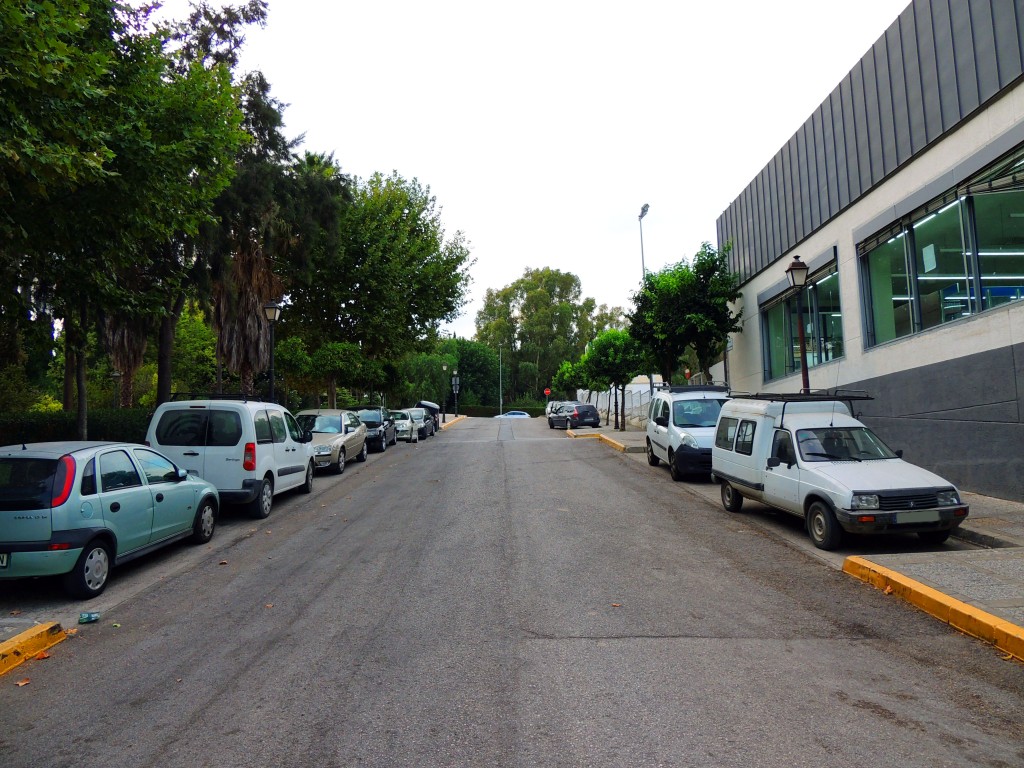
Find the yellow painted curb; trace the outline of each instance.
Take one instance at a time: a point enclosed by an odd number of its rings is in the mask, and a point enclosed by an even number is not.
[[[574,438],[584,438],[599,439],[602,437],[600,433],[591,432],[589,433],[581,433],[577,434],[574,430],[567,429],[565,433],[567,437]]]
[[[603,434],[598,435],[598,437],[601,441],[610,446],[616,450],[620,452],[625,452],[627,447],[623,444]]]
[[[880,589],[898,596],[960,631],[993,644],[998,648],[1024,662],[1024,628],[981,610],[918,582],[898,572],[873,563],[861,557],[853,556],[845,558],[843,571]]]
[[[67,635],[58,622],[51,622],[35,626],[5,641],[0,644],[0,675],[4,674],[43,651],[66,639]]]
[[[464,420],[469,417],[464,415],[461,415],[450,418],[440,425],[440,428],[442,431],[446,429],[450,426],[460,421]]]

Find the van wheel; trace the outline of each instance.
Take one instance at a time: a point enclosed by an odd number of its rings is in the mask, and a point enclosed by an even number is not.
[[[216,524],[217,509],[214,501],[210,498],[206,498],[202,502],[194,520],[193,529],[190,541],[196,544],[203,544],[209,542],[213,536]]]
[[[97,596],[103,592],[108,580],[111,564],[110,546],[101,540],[93,540],[86,545],[72,570],[64,576],[64,588],[71,596],[81,599],[89,599]]]
[[[832,550],[839,546],[842,539],[843,532],[833,512],[824,502],[814,501],[807,512],[807,529],[813,544],[817,547],[824,550]]]
[[[334,469],[335,474],[343,474],[346,464],[346,457],[345,450],[341,449],[339,452],[339,458],[337,463],[335,464]]]
[[[721,494],[721,500],[726,511],[736,513],[740,511],[742,507],[744,498],[729,482],[723,481],[720,488]]]
[[[272,506],[273,496],[273,487],[271,482],[268,478],[264,478],[261,488],[255,499],[249,504],[249,513],[251,517],[258,519],[265,519],[270,515]]]
[[[653,451],[653,447],[651,441],[647,438],[646,445],[646,451],[648,464],[655,467],[659,465],[660,459],[655,455]]]
[[[675,454],[671,451],[668,456],[668,462],[670,473],[672,480],[678,482],[684,480],[684,474],[680,471],[675,458]]]
[[[313,489],[314,469],[314,463],[310,460],[306,470],[305,480],[303,484],[300,488],[302,492],[307,494],[311,493]]]
[[[920,531],[917,535],[924,543],[932,545],[939,545],[945,543],[951,534],[951,530],[945,530],[943,531]]]

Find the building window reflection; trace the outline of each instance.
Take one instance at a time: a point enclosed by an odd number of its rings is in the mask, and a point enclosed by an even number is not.
[[[806,354],[808,369],[843,356],[843,321],[840,303],[838,275],[833,264],[827,269],[809,278],[804,295],[804,313]],[[796,298],[791,295],[764,307],[762,311],[765,344],[764,357],[764,377],[766,381],[785,377],[799,371],[800,362],[798,314]]]

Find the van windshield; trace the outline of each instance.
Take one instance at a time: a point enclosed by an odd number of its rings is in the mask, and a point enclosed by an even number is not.
[[[679,400],[673,403],[673,424],[678,427],[715,427],[718,415],[725,400],[713,399],[690,399],[688,400]]]
[[[796,436],[801,457],[807,462],[841,461],[859,461],[898,458],[870,429],[863,427],[823,427],[819,428],[797,430]]]

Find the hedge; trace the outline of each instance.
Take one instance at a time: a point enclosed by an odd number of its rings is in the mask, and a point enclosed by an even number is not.
[[[55,413],[36,413],[0,414],[0,444],[7,445],[32,442],[69,441],[77,440],[75,412],[62,411]],[[130,409],[107,409],[91,409],[88,414],[88,439],[95,440],[142,443],[144,439],[152,413],[151,409],[140,408]]]

